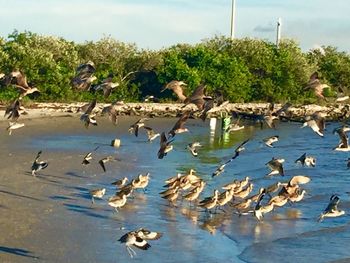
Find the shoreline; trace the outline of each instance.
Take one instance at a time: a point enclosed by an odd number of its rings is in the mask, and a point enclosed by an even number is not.
[[[177,117],[183,112],[187,110],[193,110],[195,119],[199,117],[200,113],[195,105],[191,104],[185,107],[180,103],[121,103],[113,106],[119,116],[133,116],[156,117]],[[311,115],[316,112],[323,112],[327,121],[336,121],[350,117],[350,104],[337,104],[331,104],[324,106],[313,104],[288,107],[287,120],[296,121],[303,120],[307,115]],[[30,107],[26,108],[27,114],[21,114],[20,119],[26,119],[46,117],[52,117],[75,116],[81,114],[80,107],[86,104],[86,102],[66,103],[56,103],[33,103]],[[230,116],[234,112],[246,114],[264,114],[269,108],[270,103],[230,103],[222,107],[215,107],[208,112],[208,118],[221,118],[226,116]],[[101,103],[97,103],[94,111],[99,115],[103,114],[101,109],[112,104]],[[9,121],[4,116],[6,105],[0,105],[0,121]],[[281,108],[283,104],[275,104],[275,109]]]

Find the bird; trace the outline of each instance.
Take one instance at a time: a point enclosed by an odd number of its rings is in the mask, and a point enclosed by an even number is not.
[[[150,102],[159,103],[160,101],[160,99],[155,97],[156,96],[150,95],[148,95],[144,97],[143,100],[145,102]]]
[[[193,104],[194,104],[197,106],[198,110],[203,110],[206,100],[211,99],[213,98],[204,95],[205,84],[200,84],[193,92],[193,93],[184,100],[185,106],[192,103]]]
[[[158,137],[160,136],[160,134],[154,131],[151,127],[145,126],[142,127],[146,130],[148,138],[148,142],[152,142],[154,140]]]
[[[82,163],[83,165],[87,165],[91,163],[90,162],[92,159],[92,153],[98,149],[99,147],[98,145],[94,150],[90,152],[85,155],[83,160]]]
[[[205,211],[210,211],[210,209],[214,208],[217,204],[218,199],[219,195],[219,191],[218,190],[214,190],[214,195],[206,198],[200,201],[199,206],[204,208],[207,210]]]
[[[128,130],[131,133],[135,132],[134,133],[137,138],[138,137],[138,133],[140,128],[145,126],[145,121],[149,120],[147,119],[149,118],[142,118],[140,119],[130,126]]]
[[[103,90],[104,97],[107,98],[109,97],[113,89],[121,85],[117,82],[113,82],[113,74],[110,74],[109,77],[108,77],[102,81],[102,83],[93,87],[90,87],[90,90],[92,90],[95,92],[99,90]]]
[[[304,184],[309,183],[311,179],[309,177],[301,175],[295,175],[297,176],[293,176],[287,183],[283,183],[282,186],[283,186],[282,188],[278,193],[279,196],[284,196],[289,197],[293,195],[298,191],[299,187],[300,184]]]
[[[284,176],[284,172],[282,163],[284,162],[284,159],[278,159],[273,157],[269,162],[264,165],[267,165],[271,170],[271,172],[267,175],[269,176],[279,174],[282,176]]]
[[[193,156],[197,157],[198,155],[197,149],[195,148],[203,146],[198,142],[193,142],[191,144],[190,142],[187,146],[187,149],[190,151]]]
[[[177,96],[179,100],[183,102],[185,101],[187,97],[183,94],[183,90],[182,86],[187,86],[187,84],[185,82],[176,80],[173,80],[166,84],[166,86],[160,91],[163,92],[168,89],[173,91]]]
[[[314,72],[310,77],[308,83],[304,89],[313,89],[314,93],[318,98],[325,99],[323,92],[325,88],[330,88],[327,84],[323,84],[320,82],[318,72]]]
[[[309,166],[315,167],[316,165],[316,158],[311,156],[307,156],[305,152],[304,154],[299,157],[295,162],[296,163],[300,163],[303,165],[301,166],[306,166],[311,167]]]
[[[48,166],[48,163],[43,161],[39,161],[39,159],[42,153],[41,149],[37,154],[37,155],[33,163],[31,168],[32,170],[32,172],[31,172],[33,176],[36,176],[36,172],[37,172],[44,169]]]
[[[261,204],[263,199],[266,194],[267,193],[263,190],[260,195],[259,197],[253,213],[254,215],[258,220],[259,221],[261,221],[264,215],[265,214],[271,212],[274,208],[274,203],[266,204],[268,205],[263,205]]]
[[[226,129],[225,132],[229,133],[231,132],[238,131],[244,129],[245,126],[244,125],[240,125],[240,118],[236,118],[238,119],[234,122],[231,121],[231,122]]]
[[[127,198],[127,196],[124,192],[121,196],[117,195],[113,196],[108,199],[108,205],[111,205],[109,206],[114,207],[115,211],[119,212],[118,211],[118,208],[122,207],[126,204]]]
[[[25,126],[25,124],[24,123],[10,122],[9,121],[9,126],[5,129],[8,131],[9,135],[11,135],[13,130],[21,128]]]
[[[248,140],[243,141],[239,146],[235,148],[235,153],[231,158],[230,160],[225,163],[228,163],[230,162],[239,156],[241,152],[245,150],[245,147],[246,143],[251,139],[246,139]]]
[[[189,111],[187,111],[183,113],[173,127],[168,133],[171,137],[173,137],[177,134],[185,132],[188,132],[188,129],[184,127],[185,122],[186,122],[189,117],[191,112]]]
[[[95,114],[92,114],[92,112],[95,107],[97,102],[95,98],[94,100],[87,105],[87,108],[85,112],[80,116],[80,120],[84,122],[85,127],[88,128],[90,124],[96,126],[97,126],[97,122],[95,118]]]
[[[11,82],[14,77],[16,80],[15,84],[16,88],[18,88],[20,94],[19,98],[21,99],[26,96],[33,93],[40,93],[40,91],[35,87],[31,87],[28,85],[26,76],[21,71],[17,70],[15,70],[9,74],[9,81]]]
[[[128,178],[126,177],[122,177],[124,178],[115,181],[111,183],[113,185],[117,187],[123,187],[126,183],[128,180]]]
[[[265,144],[266,145],[269,147],[273,148],[274,146],[272,144],[279,141],[279,137],[280,136],[276,135],[274,136],[273,136],[263,139],[263,141]]]
[[[337,217],[345,214],[345,212],[344,210],[340,210],[338,209],[338,205],[340,201],[340,198],[336,195],[332,195],[330,198],[329,204],[328,205],[324,211],[321,214],[318,219],[318,222],[322,222],[325,217]]]
[[[89,90],[91,86],[91,85],[97,78],[93,75],[96,70],[95,64],[91,61],[87,62],[79,65],[76,69],[76,74],[71,81],[71,84],[75,89],[80,90]]]
[[[114,106],[116,105],[113,104],[108,106],[107,106],[102,109],[102,115],[104,114],[108,114],[109,118],[113,125],[117,125],[118,121],[117,114],[118,116],[118,112],[117,110]]]
[[[228,163],[225,163],[221,165],[212,173],[212,177],[218,176],[219,175],[224,172],[224,169],[227,164]]]
[[[140,237],[138,235],[134,230],[123,235],[118,241],[122,243],[125,243],[127,251],[132,259],[135,255],[136,257],[136,252],[130,247],[133,246],[143,250],[147,250],[152,246],[144,239],[143,239]]]
[[[104,172],[106,172],[105,163],[110,162],[108,161],[114,160],[114,157],[112,156],[109,156],[105,157],[100,160],[99,159],[99,163],[102,168]]]
[[[308,126],[317,134],[321,137],[324,137],[325,123],[324,115],[323,114],[319,112],[315,112],[313,115],[305,117],[305,121],[301,127],[302,128]]]
[[[349,141],[348,139],[347,132],[349,132],[350,131],[350,127],[346,126],[341,126],[343,127],[338,128],[333,131],[333,133],[337,133],[338,134],[340,138],[340,142],[339,142],[338,146],[337,146],[332,150],[341,151],[350,151]]]
[[[90,194],[92,198],[92,203],[94,203],[94,198],[97,198],[102,199],[106,192],[106,189],[104,188],[100,188],[98,189],[94,189],[89,191]]]
[[[169,152],[173,149],[173,145],[172,147],[171,142],[174,140],[168,140],[166,137],[165,132],[162,132],[160,142],[160,148],[158,152],[158,159],[163,159],[167,154]]]
[[[139,228],[139,229],[135,231],[140,238],[147,240],[155,240],[160,239],[163,235],[162,233],[148,230],[148,229],[143,228]]]
[[[7,115],[7,119],[11,119],[12,122],[16,122],[20,116],[20,112],[21,104],[20,106],[21,100],[19,98],[14,101],[6,108],[4,116],[5,118]]]

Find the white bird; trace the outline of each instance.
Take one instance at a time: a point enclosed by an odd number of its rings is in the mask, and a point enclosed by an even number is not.
[[[273,136],[263,139],[263,141],[265,144],[266,145],[269,147],[273,148],[274,146],[272,144],[279,141],[279,137],[280,136],[276,135],[274,136]]]

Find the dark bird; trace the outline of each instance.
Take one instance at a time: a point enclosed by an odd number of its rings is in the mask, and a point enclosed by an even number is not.
[[[5,118],[7,115],[7,119],[11,119],[12,122],[16,122],[20,116],[20,99],[17,99],[13,102],[6,108],[4,116]]]
[[[140,128],[145,126],[145,121],[149,120],[147,119],[149,118],[142,118],[140,119],[129,127],[128,131],[131,133],[134,132],[135,136],[138,137],[138,133]]]
[[[46,168],[48,165],[48,163],[43,161],[39,161],[39,159],[42,153],[42,151],[39,151],[37,154],[37,155],[33,163],[31,168],[32,170],[32,175],[35,176],[36,176],[36,172]]]
[[[345,214],[345,212],[344,210],[340,210],[338,209],[338,205],[340,201],[339,197],[336,195],[332,195],[330,198],[329,204],[328,205],[324,211],[321,214],[318,219],[318,222],[322,222],[325,217],[337,217]]]
[[[170,82],[160,91],[162,92],[166,90],[167,89],[172,90],[177,96],[180,101],[184,102],[186,100],[186,96],[183,94],[183,90],[182,86],[187,86],[186,82],[174,80]]]
[[[72,80],[71,83],[73,87],[74,88],[80,90],[89,90],[91,86],[92,83],[97,79],[93,74],[96,70],[94,63],[92,61],[88,61],[87,63],[82,64],[77,67],[75,76]]]
[[[159,159],[163,159],[167,154],[169,152],[173,149],[173,146],[169,144],[174,140],[167,141],[169,140],[166,137],[165,132],[162,132],[160,142],[160,148],[158,152],[158,157]]]
[[[191,104],[191,103],[196,105],[198,109],[199,110],[203,110],[206,99],[211,99],[211,97],[205,96],[204,93],[205,86],[206,85],[202,84],[195,89],[191,95],[184,100],[185,105]]]
[[[84,122],[85,127],[88,128],[90,124],[96,126],[97,126],[97,122],[95,118],[95,114],[92,114],[92,112],[96,105],[96,99],[94,99],[88,106],[85,112],[80,116],[80,120]]]
[[[188,132],[188,129],[184,127],[185,124],[190,115],[191,112],[189,111],[187,111],[183,113],[179,119],[175,124],[171,130],[170,130],[168,134],[172,137],[173,137],[177,134],[181,133]]]
[[[265,164],[271,169],[271,172],[267,175],[269,176],[279,174],[282,176],[284,176],[284,172],[282,163],[284,162],[284,159],[278,159],[273,157],[272,160]]]
[[[85,155],[83,160],[82,163],[83,165],[87,165],[91,163],[90,162],[92,159],[92,153],[98,149],[99,147],[98,145],[94,150],[90,152]]]
[[[148,95],[144,97],[143,100],[145,102],[150,102],[159,103],[160,101],[160,99],[155,97],[152,95]]]
[[[105,157],[100,160],[99,159],[99,163],[102,168],[104,172],[106,172],[105,163],[106,163],[115,159],[113,156],[109,156]]]

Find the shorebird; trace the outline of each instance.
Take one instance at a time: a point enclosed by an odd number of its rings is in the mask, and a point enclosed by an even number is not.
[[[115,181],[111,183],[113,185],[117,187],[117,188],[122,187],[125,185],[128,180],[128,178],[126,177],[122,177],[124,178]]]
[[[105,163],[109,162],[110,161],[114,160],[114,157],[112,156],[109,156],[105,157],[100,160],[99,159],[99,163],[102,168],[104,172],[106,172]]]
[[[46,168],[48,165],[48,163],[43,161],[39,161],[39,159],[42,153],[42,151],[39,151],[37,154],[37,155],[33,163],[31,168],[32,170],[32,175],[35,176],[36,176],[36,172]]]
[[[307,85],[304,89],[312,89],[314,90],[314,94],[318,97],[322,99],[326,99],[325,98],[323,94],[323,90],[326,88],[331,88],[326,84],[322,84],[319,79],[318,72],[314,72],[310,77],[309,81]]]
[[[283,186],[281,190],[279,191],[278,195],[280,196],[285,195],[283,196],[289,197],[292,195],[293,195],[298,191],[300,183],[301,184],[305,184],[310,182],[310,178],[306,176],[298,175],[297,176],[293,176],[286,184],[283,184]]]
[[[141,228],[135,231],[138,237],[139,237],[146,240],[157,240],[161,238],[163,234],[159,232],[151,231],[144,228]]]
[[[92,198],[92,203],[94,203],[94,198],[97,198],[102,199],[106,192],[106,189],[104,188],[100,188],[98,189],[94,189],[89,191],[90,194]]]
[[[117,195],[113,196],[108,199],[108,205],[115,208],[115,212],[116,210],[118,213],[118,208],[123,207],[126,203],[127,199],[127,196],[124,192],[121,196]]]
[[[209,197],[206,198],[201,201],[200,200],[199,206],[206,209],[206,211],[210,211],[210,209],[214,208],[217,204],[218,199],[219,195],[219,191],[217,190],[215,190],[213,196]]]
[[[318,220],[318,222],[322,222],[325,217],[337,217],[345,214],[345,212],[344,210],[340,210],[338,209],[338,205],[340,201],[339,197],[337,195],[333,195],[330,197],[330,201],[327,207],[326,208],[319,217]]]
[[[18,89],[20,93],[20,99],[28,95],[36,92],[39,93],[41,92],[35,87],[31,87],[28,85],[26,76],[20,71],[16,70],[18,71],[14,71],[9,74],[9,78],[10,82],[14,77],[16,80],[16,81],[15,85]]]
[[[274,146],[272,144],[279,141],[279,137],[280,136],[276,135],[274,136],[273,136],[263,139],[263,141],[265,144],[266,145],[269,147],[273,148]]]
[[[162,92],[166,90],[167,89],[172,90],[177,96],[180,101],[184,102],[186,100],[186,96],[183,94],[183,90],[182,86],[187,86],[186,82],[174,80],[170,82],[160,91]]]
[[[130,126],[128,130],[131,133],[135,132],[134,133],[137,138],[138,137],[138,133],[140,128],[145,126],[145,121],[149,120],[147,119],[149,118],[142,118],[140,119]]]
[[[160,148],[158,152],[158,157],[159,159],[163,159],[167,154],[169,152],[173,149],[173,146],[169,144],[174,140],[172,140],[168,141],[166,137],[165,132],[162,132],[160,142]]]
[[[325,121],[323,114],[319,112],[315,112],[313,115],[305,117],[305,121],[301,127],[302,128],[308,126],[317,134],[322,137],[324,137]]]
[[[266,175],[269,176],[279,174],[282,176],[284,176],[284,172],[282,163],[284,162],[284,159],[278,159],[273,157],[269,162],[264,165],[266,165],[270,168],[271,172],[268,174]]]
[[[240,125],[240,118],[238,118],[236,122],[232,122],[231,120],[231,122],[227,128],[226,128],[225,132],[229,133],[231,132],[238,131],[244,129],[245,126],[244,125]]]
[[[243,210],[245,210],[249,208],[253,200],[250,198],[247,199],[242,201],[242,202],[232,205],[232,207],[238,211],[239,212]]]
[[[117,82],[113,82],[113,74],[110,74],[110,76],[102,81],[102,83],[91,88],[89,89],[94,91],[96,91],[95,92],[99,90],[103,90],[104,97],[107,98],[108,98],[112,91],[112,90],[121,85]]]
[[[132,181],[132,185],[134,189],[143,189],[144,193],[145,192],[145,188],[148,186],[150,178],[150,173],[148,173],[145,175],[139,174],[137,178],[133,180]]]
[[[96,105],[96,99],[95,99],[90,103],[89,103],[87,108],[85,112],[80,116],[80,120],[84,122],[85,127],[88,128],[90,124],[96,126],[97,126],[97,122],[95,118],[95,114],[92,114],[92,112]]]
[[[304,197],[305,193],[306,195],[306,190],[303,189],[301,192],[300,189],[296,189],[298,190],[293,194],[289,196],[289,201],[291,201],[293,203],[301,201]]]
[[[137,232],[133,231],[131,231],[122,236],[118,241],[122,243],[125,243],[127,250],[131,258],[134,258],[132,257],[136,256],[136,252],[130,247],[133,246],[134,246],[140,249],[145,250],[149,249],[152,246],[145,240],[138,236]]]
[[[350,148],[347,134],[346,133],[350,131],[350,127],[346,126],[344,126],[339,128],[338,128],[333,131],[333,133],[338,133],[339,137],[340,137],[340,141],[337,147],[336,147],[332,150],[341,151],[350,151]]]
[[[296,163],[300,163],[303,165],[301,166],[306,166],[311,167],[309,166],[315,167],[316,165],[316,158],[311,156],[307,156],[305,152],[303,155],[298,158],[295,162]]]
[[[185,123],[189,117],[191,112],[189,111],[187,111],[183,113],[179,119],[175,124],[171,130],[168,133],[169,136],[173,137],[177,134],[185,132],[188,132],[188,129],[184,127]]]
[[[5,118],[7,115],[7,119],[11,119],[12,122],[16,122],[20,116],[20,109],[22,108],[24,108],[20,106],[21,100],[19,99],[17,99],[13,102],[6,108],[4,116]]]
[[[142,127],[146,130],[148,138],[148,142],[152,142],[154,140],[158,137],[160,136],[160,134],[154,131],[151,127],[144,126]]]
[[[213,177],[220,175],[223,171],[224,173],[224,169],[227,164],[228,163],[225,163],[221,165],[213,172],[212,177]]]
[[[273,193],[277,192],[280,188],[280,187],[284,185],[284,184],[280,182],[276,182],[278,183],[275,183],[265,188],[265,193],[271,196],[270,194]]]
[[[265,206],[261,204],[262,201],[265,195],[265,193],[263,190],[258,199],[258,201],[254,209],[254,215],[260,222],[265,214],[271,212],[274,208],[274,203],[269,204],[265,205]]]
[[[166,199],[171,203],[173,203],[177,200],[179,193],[179,186],[176,186],[175,189],[175,191],[166,195],[161,196],[163,197],[161,198]]]
[[[198,142],[193,142],[191,144],[190,142],[187,146],[187,149],[190,151],[193,156],[197,157],[198,155],[197,149],[195,148],[203,146]]]
[[[91,86],[92,82],[94,82],[97,78],[94,76],[92,76],[93,74],[96,70],[94,63],[91,61],[87,61],[89,62],[79,65],[76,69],[76,74],[74,77],[71,81],[73,88],[80,90],[89,90]]]
[[[249,183],[248,186],[249,187],[245,187],[247,188],[240,190],[242,191],[236,192],[234,193],[234,197],[238,197],[242,199],[246,198],[251,192],[253,188],[254,184],[253,186],[253,183]]]
[[[201,194],[202,190],[200,186],[199,186],[195,188],[191,191],[182,197],[186,200],[190,202],[192,202],[198,199],[200,194]]]
[[[11,135],[13,130],[21,128],[25,126],[25,124],[24,123],[10,122],[9,121],[9,126],[5,129],[8,131],[9,135]]]
[[[115,126],[118,122],[118,117],[117,119],[118,112],[116,108],[114,106],[116,105],[114,104],[107,106],[102,109],[102,114],[108,114],[110,120]]]
[[[274,206],[281,207],[283,206],[288,202],[289,198],[283,195],[278,195],[273,197],[269,200],[268,205],[273,204]]]
[[[91,163],[90,162],[92,159],[92,153],[98,149],[99,147],[98,145],[94,150],[90,152],[85,155],[83,160],[82,163],[83,165],[87,165]]]

